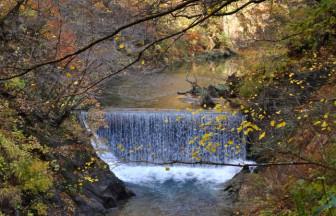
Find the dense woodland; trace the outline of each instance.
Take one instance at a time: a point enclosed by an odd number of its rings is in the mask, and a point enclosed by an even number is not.
[[[228,79],[220,86],[199,86],[197,82],[189,80],[191,89],[189,93],[201,98],[200,108],[221,111],[227,108],[211,99],[221,97],[228,101],[227,105],[246,115],[246,120],[236,129],[249,137],[249,158],[260,164],[253,173],[243,173],[243,184],[235,192],[237,196],[233,212],[238,215],[336,215],[336,72],[336,0],[275,1],[265,0],[147,0],[143,1],[131,0],[0,0],[0,215],[77,215],[84,212],[88,215],[104,214],[105,210],[116,206],[120,200],[133,196],[97,156],[90,144],[90,136],[77,121],[76,110],[85,109],[101,110],[99,97],[107,81],[133,71],[140,73],[184,61],[190,61],[225,51],[239,56],[244,63],[239,69],[242,75]],[[209,143],[209,133],[197,141],[215,153],[216,147]],[[195,159],[202,161],[195,151]],[[102,194],[101,188],[107,188]],[[226,30],[231,27],[231,34]]]

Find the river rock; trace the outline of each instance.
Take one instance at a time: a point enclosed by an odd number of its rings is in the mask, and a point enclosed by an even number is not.
[[[59,182],[54,182],[55,188],[54,194],[58,194],[52,198],[51,202],[59,206],[67,206],[54,215],[69,215],[70,213],[76,215],[104,215],[112,209],[116,207],[120,201],[125,200],[135,195],[134,193],[126,188],[123,182],[114,175],[110,170],[108,165],[98,157],[88,138],[82,137],[81,139],[73,137],[67,132],[68,137],[64,137],[64,131],[57,129],[43,129],[44,133],[35,131],[40,142],[48,145],[51,149],[46,159],[49,161],[54,161],[58,168],[56,174],[60,180]],[[86,180],[87,177],[95,181]],[[72,206],[69,210],[68,206]]]
[[[225,183],[223,185],[223,189],[221,195],[222,199],[223,207],[222,206],[223,215],[235,215],[236,209],[237,208],[236,204],[239,199],[239,192],[244,182],[245,176],[248,172],[249,174],[249,169],[247,168],[243,168],[242,171],[237,174],[231,179]]]

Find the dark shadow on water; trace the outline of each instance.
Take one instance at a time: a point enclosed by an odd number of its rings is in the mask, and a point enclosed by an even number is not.
[[[126,201],[111,212],[111,216],[196,216],[222,216],[231,215],[230,200],[224,192],[224,183],[237,173],[242,169],[235,167],[211,167],[213,166],[205,167],[195,166],[191,167],[185,166],[173,166],[167,171],[166,167],[158,166],[154,167],[138,166],[120,166],[113,170],[119,178],[125,181],[128,188],[135,192],[136,196]]]
[[[219,216],[228,215],[227,212],[228,208],[222,200],[220,195],[221,191],[220,186],[216,186],[211,184],[201,183],[195,179],[182,182],[178,182],[173,180],[168,180],[162,183],[160,182],[153,182],[141,185],[131,184],[127,184],[128,187],[134,191],[137,195],[126,202],[110,215],[127,216],[186,216],[195,215],[204,216]]]

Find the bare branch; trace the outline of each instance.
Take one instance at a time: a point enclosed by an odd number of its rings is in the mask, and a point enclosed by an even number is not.
[[[25,68],[23,72],[8,77],[0,78],[0,81],[4,81],[12,79],[18,77],[23,76],[34,70],[43,66],[58,63],[63,61],[74,56],[76,56],[84,52],[98,44],[112,38],[122,31],[128,28],[150,20],[164,16],[183,8],[188,5],[194,2],[201,1],[199,0],[188,0],[184,2],[183,2],[175,7],[156,14],[145,17],[135,21],[129,23],[116,29],[115,31],[108,35],[98,39],[79,49],[58,59],[48,61],[38,64],[35,65],[26,69]]]
[[[173,165],[177,164],[196,165],[209,165],[222,166],[245,167],[249,168],[250,167],[260,167],[281,166],[296,166],[309,165],[316,166],[331,170],[336,171],[336,169],[335,169],[331,167],[327,167],[318,163],[313,162],[301,161],[278,162],[262,163],[255,163],[257,164],[251,163],[223,163],[219,162],[201,161],[190,162],[184,161],[179,161],[175,160],[168,162],[161,162],[163,163],[157,162],[152,162],[137,160],[133,161],[127,161],[130,163],[141,163],[145,164],[162,165]]]
[[[77,95],[85,94],[86,93],[91,89],[98,85],[104,81],[120,73],[134,65],[141,59],[145,51],[152,47],[156,44],[173,37],[183,34],[194,27],[207,20],[222,9],[232,3],[237,1],[239,0],[231,0],[226,2],[221,5],[216,9],[207,15],[202,18],[197,20],[197,19],[191,24],[187,27],[179,31],[169,35],[161,38],[153,42],[146,46],[143,50],[139,52],[137,58],[130,63],[119,70],[113,73],[107,75],[89,86],[83,91],[76,94]],[[242,9],[248,5],[250,5],[246,3],[244,7],[240,7],[240,9]],[[266,0],[260,0],[257,2],[262,2]],[[74,96],[72,95],[67,95],[70,96]],[[252,3],[254,2],[256,1],[252,1]]]
[[[96,40],[81,48],[72,53],[66,55],[60,58],[54,60],[48,61],[38,64],[26,69],[22,72],[8,77],[0,78],[0,81],[4,81],[8,80],[25,75],[34,70],[41,67],[46,65],[58,63],[63,61],[67,59],[78,55],[84,52],[98,44],[104,41],[108,40],[112,38],[123,30],[128,28],[150,20],[161,17],[171,14],[176,11],[183,9],[193,3],[200,1],[201,0],[187,0],[176,6],[159,13],[151,15],[141,19],[137,20],[125,25],[120,27],[112,33],[108,35]],[[148,45],[144,50],[139,53],[138,58],[120,70],[105,77],[102,80],[95,83],[91,86],[94,86],[100,83],[110,77],[121,72],[130,67],[140,60],[142,55],[144,51],[151,47],[155,44],[167,39],[168,39],[185,32],[208,19],[213,16],[220,16],[230,15],[235,13],[249,5],[253,3],[260,3],[267,0],[256,0],[250,1],[241,6],[235,10],[230,12],[224,13],[219,13],[220,10],[234,2],[240,1],[238,0],[228,0],[219,5],[219,7],[201,19],[197,22],[184,29],[180,31],[170,35],[162,38]],[[88,87],[89,90],[93,87]]]

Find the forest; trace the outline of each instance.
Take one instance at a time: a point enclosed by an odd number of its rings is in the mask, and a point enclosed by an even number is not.
[[[295,216],[336,216],[336,0],[64,0],[0,0],[0,215],[42,215],[181,216],[272,215]]]

